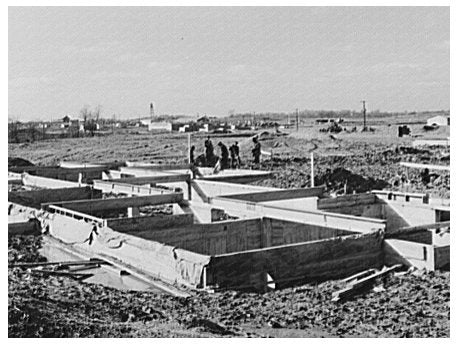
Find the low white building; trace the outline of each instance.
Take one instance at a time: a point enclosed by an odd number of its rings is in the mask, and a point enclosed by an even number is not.
[[[148,131],[164,131],[171,132],[172,130],[172,123],[170,122],[160,121],[162,122],[149,122],[148,125]]]
[[[435,125],[440,126],[445,126],[450,125],[450,117],[448,116],[439,115],[428,119],[427,121],[427,125],[431,126]]]
[[[186,125],[184,125],[180,127],[179,128],[178,132],[181,133],[187,132],[186,131],[186,129],[190,127],[189,126],[187,123]]]

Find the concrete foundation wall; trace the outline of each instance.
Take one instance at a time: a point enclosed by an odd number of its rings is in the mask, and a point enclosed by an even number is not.
[[[326,199],[318,199],[317,206],[319,210],[336,213],[356,216],[386,220],[386,232],[389,233],[400,228],[428,223],[432,223],[436,221],[436,212],[433,207],[423,204],[421,198],[409,198],[409,202],[405,202],[405,197],[390,201],[386,199],[380,198],[373,194],[361,194],[355,195],[340,196],[336,198]]]
[[[331,238],[345,235],[356,234],[356,232],[354,232],[327,227],[307,224],[268,218],[263,218],[263,232],[267,235],[271,235],[267,245],[263,246],[264,247],[276,246],[306,242]]]
[[[383,218],[387,219],[386,220],[386,232],[389,233],[397,230],[400,228],[411,226],[409,222],[394,209],[389,206],[390,205],[384,204],[382,206]]]
[[[28,221],[26,222],[22,222],[8,223],[8,235],[23,235],[40,234],[40,230],[39,226],[36,221]]]
[[[336,209],[349,208],[362,205],[371,205],[376,203],[377,199],[375,195],[371,194],[356,194],[354,195],[347,195],[339,196],[335,198],[325,198],[317,200],[317,208],[321,210],[327,211],[331,211],[332,209]]]
[[[130,232],[130,234],[146,239],[155,241],[201,254],[212,255],[222,254],[228,252],[235,252],[253,249],[261,247],[261,230],[262,228],[261,219],[250,219],[252,220],[232,221],[227,221],[215,223],[187,225],[176,228],[162,229],[151,229],[147,231]]]
[[[396,214],[401,218],[408,224],[399,227],[409,226],[413,226],[432,223],[436,222],[436,212],[434,208],[427,205],[396,201],[387,201],[387,210],[390,209]],[[393,213],[389,213],[388,210],[386,214],[387,219],[391,218],[396,219]],[[395,226],[391,224],[390,228],[394,228]]]
[[[212,197],[237,194],[253,192],[279,191],[283,190],[282,189],[266,187],[253,186],[249,185],[219,182],[207,181],[198,179],[193,181],[208,197]]]
[[[384,209],[383,210],[384,205],[375,203],[373,204],[364,204],[351,206],[347,206],[336,208],[335,207],[331,208],[321,207],[319,210],[349,215],[365,217],[371,218],[384,219],[383,213]]]
[[[202,254],[215,255],[242,251],[302,242],[313,241],[346,235],[355,234],[353,232],[331,228],[268,218],[258,219],[226,221],[203,224],[196,224],[170,228],[162,228],[158,226],[150,226],[147,231],[145,227],[130,231],[132,225],[126,218],[126,226],[122,229],[122,225],[118,226],[119,231],[129,230],[129,233],[143,238],[160,242]],[[145,219],[145,223],[155,220]],[[109,227],[116,229],[108,222]]]
[[[282,200],[278,200],[274,201],[262,202],[263,205],[272,206],[274,207],[285,208],[302,211],[314,211],[318,210],[317,207],[317,203],[318,197],[309,197],[305,198],[292,199]]]
[[[450,246],[442,246],[440,247],[434,247],[434,268],[437,269],[443,268],[448,266],[449,269],[450,263]]]
[[[48,189],[29,191],[8,192],[8,201],[11,202],[35,208],[40,209],[42,203],[56,202],[60,202],[73,200],[94,199],[101,198],[103,192],[86,187],[74,187],[72,188]]]
[[[385,229],[386,225],[386,221],[384,220],[358,217],[349,215],[318,211],[302,211],[270,206],[262,204],[230,199],[222,197],[216,197],[211,200],[211,204],[216,208],[224,209],[228,214],[242,218],[251,218],[256,216],[269,217],[288,221],[292,221],[326,227],[337,228],[344,230],[352,231],[362,233],[368,233],[380,229]]]
[[[393,239],[388,239],[384,241],[384,255],[385,265],[402,264],[406,266],[412,266],[419,269],[425,269],[429,271],[434,271],[434,247],[430,245],[403,240]]]
[[[81,174],[81,181],[84,183],[88,183],[95,179],[102,179],[102,172],[103,166],[100,171],[94,170],[85,171],[84,169],[65,168],[57,167],[55,168],[39,169],[35,171],[30,171],[29,174],[42,177],[69,181],[78,182]]]
[[[417,243],[421,243],[431,245],[433,242],[433,234],[432,232],[428,230],[424,230],[424,231],[415,232],[411,233],[400,234],[396,235],[396,239],[403,240],[412,241]]]
[[[66,188],[70,188],[86,186],[85,184],[81,184],[77,182],[67,181],[49,178],[37,176],[33,176],[28,174],[22,174],[22,181],[23,185],[51,189]]]
[[[240,288],[244,287],[259,289],[265,288],[265,277],[267,272],[272,277],[278,287],[283,287],[299,283],[341,278],[369,268],[380,267],[383,261],[382,246],[382,233],[378,231],[373,233],[362,235],[353,235],[342,238],[336,238],[318,241],[303,243],[221,255],[212,257],[207,268],[207,283],[224,287]]]
[[[143,231],[153,229],[162,229],[169,228],[173,226],[181,226],[188,225],[192,224],[194,220],[192,214],[166,215],[159,214],[154,216],[141,216],[126,218],[119,218],[107,219],[107,226],[119,232],[124,232]]]

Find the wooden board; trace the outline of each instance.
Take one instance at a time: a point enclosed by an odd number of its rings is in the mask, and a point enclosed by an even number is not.
[[[399,164],[402,166],[411,168],[426,169],[431,170],[450,171],[450,166],[439,165],[423,164],[407,162],[400,162]]]
[[[215,175],[205,176],[201,177],[203,180],[218,181],[229,183],[238,183],[243,184],[261,180],[265,179],[273,175],[273,173],[267,172],[260,174],[233,175],[219,175],[221,176]]]
[[[383,257],[382,246],[383,236],[380,232],[363,235],[351,235],[344,238],[336,238],[316,241],[305,243],[295,244],[213,256],[207,268],[207,284],[218,284],[219,286],[236,288],[241,285],[246,285],[250,281],[257,288],[256,278],[250,276],[260,276],[260,273],[268,273],[279,286],[286,286],[291,285],[298,281],[303,282],[320,281],[344,277],[369,268],[381,267]]]
[[[347,287],[332,294],[332,301],[336,302],[339,301],[346,300],[364,291],[369,286],[376,282],[377,279],[382,278],[400,268],[402,265],[399,264],[383,269],[352,283]]]
[[[25,172],[31,175],[61,180],[71,181],[78,182],[81,174],[81,181],[85,183],[90,183],[93,179],[102,179],[102,172],[107,171],[112,167],[106,166],[74,168],[63,168],[59,166],[30,166],[28,167],[13,167],[8,170],[14,172],[21,173]]]
[[[100,191],[91,189],[90,187],[75,187],[71,188],[48,189],[28,191],[8,192],[8,201],[30,207],[40,209],[42,203],[60,202],[73,200],[94,199],[101,198],[102,194]]]
[[[312,197],[321,197],[324,191],[324,187],[314,187],[312,188],[304,188],[290,189],[274,191],[256,192],[236,194],[227,195],[222,197],[252,202],[262,202],[283,200],[290,199]]]
[[[108,210],[121,209],[125,209],[129,207],[139,207],[149,205],[155,205],[177,203],[183,200],[183,193],[171,193],[170,194],[146,196],[126,197],[109,199],[91,200],[85,200],[70,202],[49,203],[43,204],[43,207],[54,204],[60,207],[66,208],[77,211],[90,214],[94,211]]]
[[[111,169],[117,169],[118,167],[125,166],[125,163],[121,162],[112,162],[114,163],[96,164],[99,166],[85,167],[62,167],[58,165],[48,166],[18,166],[10,167],[8,170],[12,172],[21,173],[26,172],[30,174],[37,173],[37,174],[42,173],[42,174],[51,173],[55,173],[56,171],[60,171],[64,173],[67,172],[75,172],[79,173],[99,171],[103,171]]]
[[[317,204],[317,208],[321,210],[327,210],[331,209],[349,207],[361,205],[372,204],[376,203],[377,199],[374,194],[357,194],[355,195],[351,195],[339,196],[335,198],[326,198],[318,199]]]
[[[175,164],[177,165],[169,164],[151,164],[140,162],[126,162],[126,166],[129,168],[141,169],[148,170],[156,171],[171,170],[185,170],[190,169],[192,165],[188,164]]]
[[[153,195],[170,193],[173,191],[162,188],[159,188],[147,186],[143,186],[124,183],[117,183],[110,180],[93,180],[93,188],[101,191],[107,193],[123,194],[132,195]]]
[[[113,183],[119,183],[137,185],[153,184],[157,184],[177,182],[184,181],[189,182],[191,178],[189,174],[172,174],[168,175],[160,176],[136,177],[131,177],[115,179],[109,180]]]

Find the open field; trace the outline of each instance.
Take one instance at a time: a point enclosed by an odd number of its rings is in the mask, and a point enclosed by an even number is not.
[[[245,137],[226,135],[211,135],[215,147],[219,140],[228,146],[238,140],[243,167],[267,169],[277,172],[272,180],[262,181],[259,185],[282,187],[302,187],[310,184],[310,153],[314,152],[315,166],[315,177],[322,182],[337,169],[344,169],[356,175],[380,181],[370,188],[382,188],[393,184],[394,180],[407,171],[398,164],[402,161],[449,165],[450,149],[442,147],[431,149],[412,149],[411,144],[416,139],[430,139],[447,138],[450,134],[450,127],[442,127],[432,132],[424,132],[420,124],[411,125],[412,136],[397,137],[397,125],[391,125],[387,119],[386,123],[372,126],[376,132],[349,132],[352,126],[346,131],[336,134],[319,132],[327,125],[302,127],[297,131],[292,129],[284,130],[279,134],[272,130],[259,130],[255,132],[241,132]],[[9,157],[20,157],[39,165],[52,165],[64,161],[76,161],[90,163],[117,161],[139,161],[159,163],[186,163],[187,145],[187,134],[172,133],[156,134],[135,130],[133,131],[121,131],[111,136],[41,141],[31,143],[9,144]],[[435,181],[430,185],[422,185],[420,178],[420,170],[412,170],[408,176],[411,181],[410,185],[404,185],[403,191],[428,192],[436,196],[449,197],[449,174],[438,172]],[[249,135],[260,135],[262,147],[264,151],[273,153],[273,160],[266,156],[261,167],[250,165],[252,143]],[[196,146],[196,156],[205,152],[203,143],[208,135],[204,133],[192,133],[191,144]],[[370,183],[364,188],[356,191],[367,191]],[[332,192],[343,186],[334,186]],[[400,190],[402,186],[394,186],[393,189]],[[402,123],[406,121],[401,118],[396,121]],[[215,153],[220,154],[219,149],[215,148]]]

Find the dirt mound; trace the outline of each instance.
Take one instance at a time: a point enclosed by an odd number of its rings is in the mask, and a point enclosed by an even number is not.
[[[356,174],[346,169],[342,168],[337,168],[333,170],[328,169],[325,173],[315,178],[315,185],[326,185],[327,189],[338,191],[346,186],[347,193],[352,193],[354,192],[359,193],[377,189],[382,189],[390,185],[389,183],[383,180],[366,177]]]
[[[28,160],[16,157],[8,157],[8,168],[16,166],[20,167],[33,166],[35,165],[29,161]]]
[[[267,131],[263,131],[257,135],[259,141],[267,141],[275,139],[279,137],[282,137],[287,136],[290,134],[279,132],[281,131],[271,132]]]

